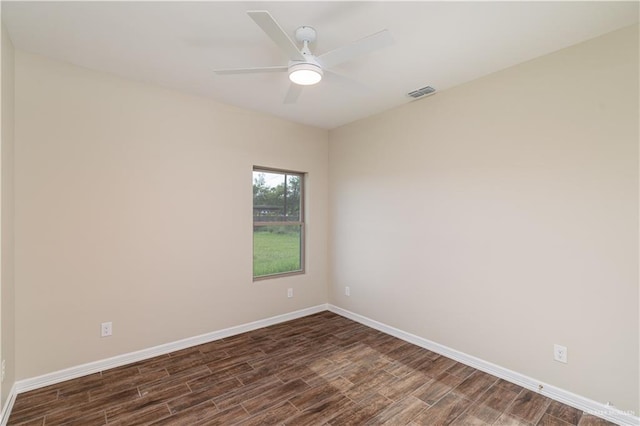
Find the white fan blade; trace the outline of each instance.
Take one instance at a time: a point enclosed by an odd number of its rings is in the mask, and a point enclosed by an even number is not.
[[[297,84],[291,83],[286,95],[285,96],[284,100],[284,104],[292,104],[296,103],[297,100],[302,92],[304,86],[299,85]]]
[[[370,92],[371,88],[364,84],[358,81],[352,79],[344,75],[328,70],[324,70],[324,75],[327,81],[331,84],[336,84],[341,86],[341,90],[347,90],[351,91],[355,93],[361,93]]]
[[[288,66],[274,66],[272,67],[263,67],[245,68],[227,69],[223,69],[213,70],[213,72],[220,75],[237,74],[259,73],[274,72],[284,72],[288,71]]]
[[[279,47],[285,52],[290,60],[306,60],[296,45],[287,34],[279,25],[268,11],[260,10],[255,11],[247,11],[248,14],[254,21],[275,43]]]
[[[387,29],[353,42],[340,48],[338,48],[321,55],[317,58],[323,67],[330,68],[376,50],[392,45],[394,41],[388,29]]]

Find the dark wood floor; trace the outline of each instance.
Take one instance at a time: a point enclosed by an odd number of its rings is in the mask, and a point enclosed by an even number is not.
[[[379,424],[402,425],[603,425],[612,424],[505,381],[329,312],[318,314],[228,338],[18,395],[9,421],[9,425],[237,425],[375,425]]]

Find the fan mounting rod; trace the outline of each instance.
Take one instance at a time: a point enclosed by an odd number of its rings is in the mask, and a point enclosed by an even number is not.
[[[297,28],[295,33],[295,37],[297,41],[303,44],[303,48],[299,51],[306,57],[313,56],[309,48],[309,43],[315,42],[317,33],[315,29],[311,27],[307,26],[302,26]]]

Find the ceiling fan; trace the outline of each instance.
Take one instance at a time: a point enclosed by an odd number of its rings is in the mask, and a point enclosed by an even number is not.
[[[217,75],[274,72],[288,72],[291,83],[283,103],[295,103],[301,93],[304,86],[319,83],[325,73],[332,73],[328,69],[366,54],[393,44],[393,40],[388,30],[383,30],[318,56],[313,55],[308,45],[316,40],[316,32],[314,28],[307,26],[298,27],[295,33],[296,40],[303,45],[300,50],[267,10],[255,10],[246,12],[254,21],[289,58],[288,64],[281,66],[223,69],[213,70]]]

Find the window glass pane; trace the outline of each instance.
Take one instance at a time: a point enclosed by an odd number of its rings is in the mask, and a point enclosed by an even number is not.
[[[293,272],[302,270],[301,258],[302,229],[301,225],[270,226],[254,226],[253,239],[253,276],[257,277],[281,273]]]
[[[293,174],[259,171],[253,171],[253,210],[254,222],[280,222],[291,221],[296,222],[301,221],[300,217],[301,205],[301,176]]]
[[[286,218],[287,221],[300,221],[301,191],[301,180],[300,176],[294,175],[286,175],[286,202],[285,206]]]
[[[280,173],[272,173],[260,171],[253,171],[253,208],[254,222],[284,221],[285,213],[284,197],[285,175]]]

